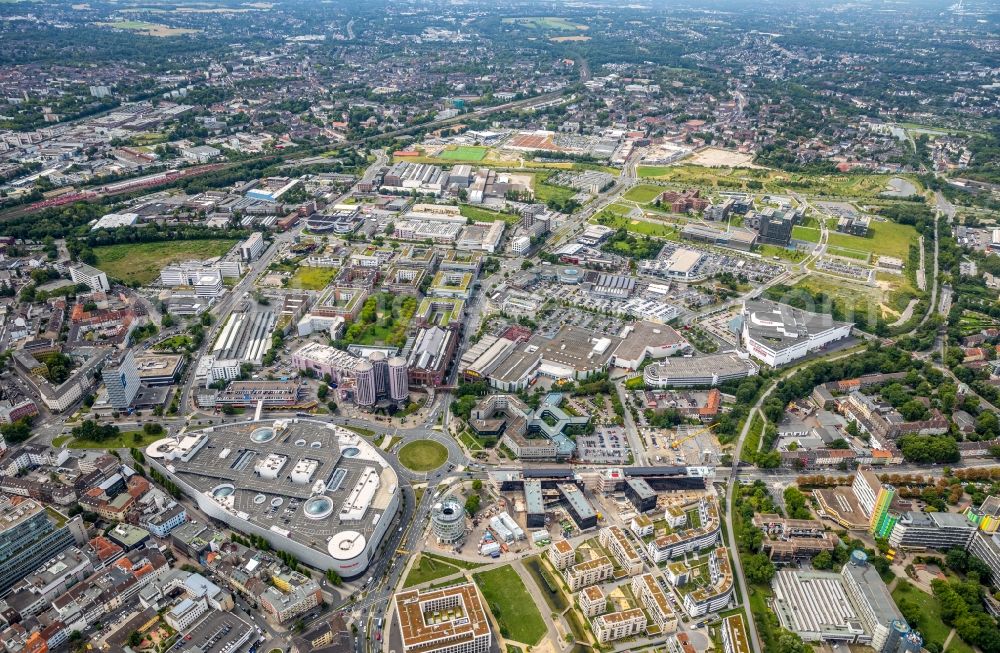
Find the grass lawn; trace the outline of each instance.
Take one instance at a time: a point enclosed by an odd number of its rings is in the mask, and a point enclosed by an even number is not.
[[[692,165],[677,165],[673,166],[641,166],[638,170],[639,178],[653,178],[672,182],[722,190],[734,189],[779,192],[789,189],[802,193],[823,196],[862,197],[876,197],[882,193],[891,176],[885,175],[837,174],[823,175],[808,173],[794,173],[764,168],[707,167]],[[761,187],[750,188],[750,182],[759,182]]]
[[[424,556],[432,559],[438,562],[448,564],[462,569],[473,570],[485,566],[486,563],[482,563],[450,558],[432,553],[423,553]]]
[[[109,450],[136,447],[141,449],[156,441],[166,437],[166,432],[156,435],[149,435],[145,434],[141,431],[121,431],[117,437],[100,441],[94,441],[82,439],[73,439],[68,446],[71,449],[102,449]]]
[[[313,267],[302,266],[297,268],[295,272],[289,281],[288,288],[296,289],[315,290],[319,290],[325,288],[335,277],[337,273],[337,268]]]
[[[792,237],[798,240],[816,243],[820,242],[821,233],[819,229],[800,226],[793,226]]]
[[[868,252],[836,246],[828,246],[826,251],[829,255],[853,259],[864,262],[869,262],[870,256]]]
[[[417,561],[411,568],[404,582],[404,587],[412,587],[426,582],[435,580],[458,573],[460,568],[448,563],[442,561],[426,554],[421,554]]]
[[[439,443],[431,440],[416,440],[405,445],[399,450],[398,455],[399,462],[410,470],[417,472],[427,472],[438,468],[446,462],[448,454],[447,449]]]
[[[830,231],[828,243],[831,246],[895,257],[904,261],[908,259],[910,244],[917,241],[918,235],[914,227],[886,221],[873,221],[867,237],[862,237]]]
[[[509,564],[490,571],[478,573],[473,576],[499,625],[501,636],[526,644],[534,646],[541,640],[547,630],[538,608],[534,603],[519,575]]]
[[[365,437],[372,437],[376,435],[376,431],[367,428],[345,425],[343,427]]]
[[[224,255],[238,242],[233,239],[204,239],[157,242],[119,244],[107,246],[95,247],[93,251],[97,258],[96,267],[113,277],[128,282],[134,281],[142,285],[147,285],[158,277],[162,268],[173,263],[194,259],[204,259]]]
[[[441,159],[460,161],[470,161],[477,162],[485,158],[488,152],[488,148],[476,146],[455,146],[457,147],[445,149],[437,156]]]
[[[604,172],[613,175],[618,175],[621,169],[610,166],[586,162],[559,162],[547,161],[543,162],[529,161],[523,161],[520,168],[513,169],[518,172],[523,168],[540,168],[562,170],[574,170],[579,171],[588,170]]]
[[[632,212],[633,208],[632,206],[616,203],[606,206],[603,210],[614,214],[620,216],[627,216]]]
[[[548,184],[543,181],[549,177],[552,173],[536,173],[533,187],[535,200],[542,203],[546,203],[552,199],[559,201],[564,201],[574,196],[578,192],[570,188]]]
[[[70,440],[73,437],[70,435],[63,435],[57,437],[52,440],[52,447],[58,448],[62,446],[62,444]]]
[[[680,239],[679,231],[677,226],[671,223],[642,220],[634,220],[603,211],[599,216],[600,220],[592,221],[616,229],[624,228],[630,232],[642,235],[647,235],[658,238],[675,241]]]
[[[660,186],[645,184],[640,184],[632,188],[623,195],[624,199],[640,203],[648,203],[653,201],[666,190]]]
[[[892,593],[892,597],[904,614],[912,613],[917,615],[917,623],[912,625],[924,636],[925,645],[932,642],[941,648],[947,638],[951,628],[945,624],[941,617],[941,607],[936,598],[920,590],[908,581],[901,578]],[[956,635],[947,650],[956,653],[970,653],[972,649]]]
[[[769,259],[776,256],[781,259],[793,262],[799,261],[806,257],[806,253],[799,250],[790,250],[786,248],[774,245],[765,245],[759,245],[756,251],[764,257]]]
[[[466,204],[460,205],[460,211],[462,216],[481,222],[492,222],[498,220],[502,220],[509,223],[516,223],[520,218],[516,215],[494,211]]]

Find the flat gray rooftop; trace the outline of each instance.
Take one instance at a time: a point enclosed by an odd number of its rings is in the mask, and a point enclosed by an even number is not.
[[[288,537],[324,551],[329,536],[349,529],[370,537],[375,528],[375,516],[387,502],[386,493],[397,485],[396,475],[372,445],[354,433],[319,422],[287,420],[283,429],[275,429],[276,422],[245,423],[215,427],[208,435],[208,442],[186,462],[179,460],[170,461],[176,476],[196,489],[231,503],[231,508],[265,529],[275,527],[289,531]],[[353,512],[350,519],[341,518],[342,507],[366,472],[373,469],[380,480],[378,489],[362,510]],[[318,480],[324,482],[327,489],[320,495],[328,500],[329,515],[322,518],[306,516],[305,501],[317,494],[315,486]],[[270,460],[272,472],[266,469]],[[304,466],[296,473],[297,465]],[[266,439],[273,432],[273,439]]]
[[[763,300],[745,301],[744,322],[753,340],[766,341],[771,348],[778,351],[800,343],[812,336],[836,327],[844,326],[848,323],[835,321],[829,315],[813,313],[791,307],[785,304]]]

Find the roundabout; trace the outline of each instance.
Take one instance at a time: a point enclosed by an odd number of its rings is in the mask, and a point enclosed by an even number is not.
[[[398,450],[398,459],[401,465],[412,471],[420,473],[432,471],[442,466],[448,460],[448,451],[446,447],[435,441],[422,439],[409,442]]]

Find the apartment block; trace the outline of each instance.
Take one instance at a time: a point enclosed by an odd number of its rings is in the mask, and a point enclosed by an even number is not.
[[[590,586],[583,589],[578,596],[578,602],[584,615],[589,618],[593,618],[605,612],[607,608],[607,598],[603,591],[597,586]]]
[[[604,556],[569,567],[566,573],[566,578],[571,592],[576,592],[585,587],[609,580],[613,575],[614,568],[610,559]]]
[[[554,567],[559,570],[564,570],[574,562],[575,554],[574,549],[567,540],[559,540],[551,544],[548,551],[548,556]]]
[[[609,550],[621,566],[625,569],[628,574],[633,576],[640,573],[643,568],[643,560],[622,529],[616,526],[602,528],[599,534],[599,541],[602,546]]]
[[[631,584],[632,592],[642,604],[654,622],[660,629],[660,634],[668,634],[677,630],[677,616],[671,606],[666,593],[653,574],[647,573],[633,578]]]
[[[602,644],[636,635],[643,631],[646,625],[646,618],[641,609],[635,608],[598,616],[591,622],[597,640]]]
[[[728,550],[724,547],[719,547],[711,552],[709,556],[709,563],[710,585],[696,590],[684,596],[683,604],[686,612],[692,617],[697,617],[726,608],[731,600],[734,588],[733,576],[728,557]]]

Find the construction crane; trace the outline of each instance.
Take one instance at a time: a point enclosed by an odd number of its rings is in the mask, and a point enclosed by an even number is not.
[[[676,450],[684,443],[699,435],[710,431],[718,426],[718,422],[707,427],[702,428],[691,433],[679,440],[676,439],[672,441],[670,445],[672,449]]]

